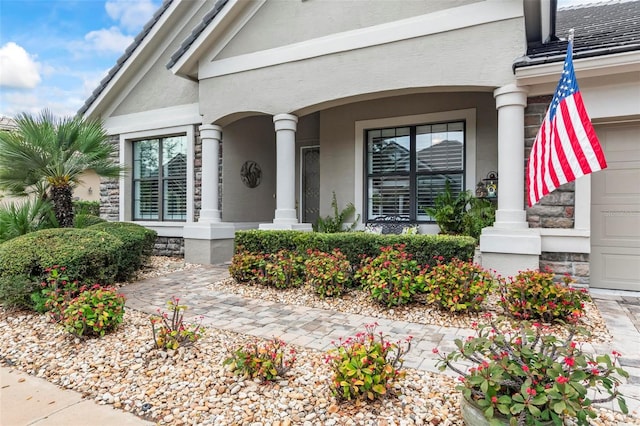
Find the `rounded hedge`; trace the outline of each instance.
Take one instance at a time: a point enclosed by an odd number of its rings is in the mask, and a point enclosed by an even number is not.
[[[158,234],[154,231],[134,223],[122,222],[104,222],[87,227],[86,230],[91,230],[105,232],[121,240],[123,244],[122,248],[124,255],[121,257],[116,278],[119,281],[124,281],[131,277],[132,274],[141,267],[144,262],[146,257],[152,253],[157,235]]]
[[[45,270],[55,265],[67,267],[65,273],[70,280],[76,280],[85,283],[111,284],[115,282],[124,245],[121,240],[107,233],[94,230],[67,228],[58,228],[37,231],[18,237],[0,244],[0,277],[25,275],[39,279],[45,274]]]

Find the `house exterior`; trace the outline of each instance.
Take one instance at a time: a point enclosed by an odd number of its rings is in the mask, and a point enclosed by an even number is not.
[[[122,161],[132,172],[117,181],[102,181],[102,215],[109,220],[135,221],[158,231],[160,252],[183,252],[188,262],[215,263],[230,259],[235,229],[309,229],[318,216],[329,214],[333,191],[342,206],[351,201],[361,215],[360,226],[396,218],[419,223],[421,233],[438,233],[438,228],[424,212],[449,179],[454,190],[471,190],[491,172],[499,176],[496,225],[483,231],[480,244],[482,264],[507,276],[522,269],[548,265],[559,273],[570,273],[583,283],[598,286],[640,290],[640,227],[637,204],[640,163],[628,160],[637,152],[640,111],[640,47],[636,21],[629,31],[637,33],[620,49],[603,39],[582,37],[579,29],[595,17],[594,7],[556,12],[556,1],[488,0],[397,1],[252,0],[166,1],[79,112],[87,117],[102,118]],[[563,15],[576,22],[575,65],[587,107],[602,134],[611,169],[566,185],[532,209],[525,209],[524,168],[529,149],[559,77],[567,43],[557,39]],[[607,18],[610,24],[627,14],[637,21],[640,1],[596,7],[622,9]],[[607,193],[610,179],[622,181],[625,190]],[[614,157],[620,153],[624,177],[617,177]],[[178,158],[187,158],[183,168],[170,166]],[[602,211],[601,221],[592,222],[593,211]],[[609,50],[593,49],[599,42]]]

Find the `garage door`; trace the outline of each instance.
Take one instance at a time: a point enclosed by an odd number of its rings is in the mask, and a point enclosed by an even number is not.
[[[640,291],[640,124],[600,126],[596,130],[603,147],[609,168],[592,174],[591,244],[590,267],[591,275],[590,286],[600,288]]]

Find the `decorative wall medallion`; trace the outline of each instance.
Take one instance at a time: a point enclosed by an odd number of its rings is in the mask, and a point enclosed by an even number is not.
[[[240,173],[242,182],[249,188],[254,188],[260,185],[262,172],[260,167],[255,161],[249,160],[242,165]]]

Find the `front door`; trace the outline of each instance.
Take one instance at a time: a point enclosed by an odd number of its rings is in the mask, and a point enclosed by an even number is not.
[[[596,130],[603,147],[608,165],[607,169],[594,173],[592,179],[590,282],[591,287],[640,291],[640,124],[625,124],[621,125],[598,126]]]
[[[320,182],[320,167],[319,146],[312,147],[303,147],[301,152],[302,162],[301,160],[302,186],[302,222],[315,224],[319,216],[320,207],[319,204]]]

